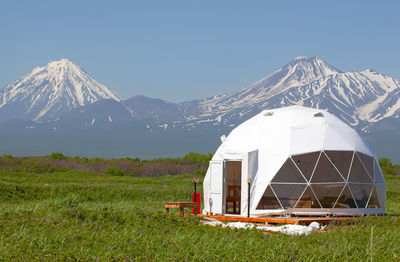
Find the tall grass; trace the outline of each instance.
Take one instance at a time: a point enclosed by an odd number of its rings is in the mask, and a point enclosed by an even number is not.
[[[329,225],[327,233],[318,233],[307,236],[293,236],[277,234],[264,234],[256,230],[232,229],[200,225],[199,218],[191,216],[185,217],[164,214],[163,201],[190,201],[193,189],[192,178],[199,177],[202,182],[203,174],[197,173],[149,178],[110,175],[86,171],[67,170],[37,173],[20,171],[7,172],[3,170],[0,174],[0,260],[9,261],[131,261],[225,261],[239,260],[248,261],[363,261],[370,260],[372,253],[373,261],[400,261],[400,217],[366,217],[353,224],[338,223]],[[400,176],[387,175],[388,191],[387,208],[389,213],[400,213]],[[197,188],[202,189],[201,183]]]

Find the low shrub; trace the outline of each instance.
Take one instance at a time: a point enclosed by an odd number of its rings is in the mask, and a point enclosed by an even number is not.
[[[13,156],[8,154],[5,154],[1,156],[1,158],[8,159],[13,159],[14,157]]]
[[[183,159],[184,161],[188,163],[199,164],[208,165],[209,161],[211,160],[213,155],[210,153],[206,154],[206,155],[190,152],[190,153],[184,156]]]
[[[52,173],[56,171],[56,168],[49,163],[35,158],[27,158],[23,159],[20,165],[20,170],[24,172],[31,173],[36,173],[40,174],[47,173]]]
[[[105,159],[101,158],[73,157],[66,156],[59,152],[54,152],[47,156],[41,157],[14,157],[10,155],[6,155],[0,156],[0,171],[13,172],[42,173],[64,172],[70,170],[84,170],[92,172],[103,173],[115,176],[120,176],[124,175],[140,177],[157,177],[167,175],[177,175],[187,173],[192,173],[199,169],[199,176],[206,171],[208,166],[209,161],[212,157],[212,154],[204,155],[192,152],[181,158],[162,158],[150,160],[142,160],[135,158]]]
[[[125,171],[124,171],[121,169],[117,167],[109,167],[107,168],[102,172],[108,175],[117,176],[121,176],[125,175]]]
[[[56,152],[52,153],[47,157],[50,159],[57,160],[61,160],[66,159],[66,155],[65,157],[62,153]]]
[[[383,172],[389,175],[400,175],[400,166],[398,165],[393,165],[390,159],[386,158],[380,158],[379,160],[379,164]]]

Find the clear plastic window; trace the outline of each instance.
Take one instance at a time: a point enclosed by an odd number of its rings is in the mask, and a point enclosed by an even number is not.
[[[321,207],[315,195],[312,191],[310,187],[307,187],[307,188],[296,205],[295,208],[321,208]]]
[[[311,184],[311,186],[323,208],[334,208],[334,206],[344,186],[344,184]]]
[[[278,198],[284,209],[285,208],[293,208],[296,204],[298,200],[303,192],[306,186],[306,184],[271,184],[271,186]]]
[[[345,179],[347,179],[351,164],[351,162],[354,152],[352,151],[325,151],[325,152],[328,157],[338,170]]]
[[[381,208],[381,207],[377,193],[376,189],[374,186],[372,193],[367,207],[370,208]]]
[[[259,203],[258,204],[256,209],[280,209],[282,208],[271,189],[270,186],[268,186],[265,191]]]
[[[321,152],[314,152],[312,153],[304,154],[292,156],[293,161],[295,162],[297,166],[301,171],[306,179],[309,181],[318,159]]]
[[[311,179],[311,183],[325,183],[330,182],[328,183],[337,182],[344,182],[344,180],[333,165],[329,160],[324,153],[322,153],[319,160],[317,164],[317,166]]]
[[[353,161],[349,176],[348,181],[351,182],[355,182],[372,183],[372,180],[370,176],[366,171],[360,159],[356,154],[353,159]]]
[[[345,186],[344,190],[342,192],[338,198],[337,202],[334,207],[335,208],[355,208],[357,207],[353,197],[350,191],[348,186]]]
[[[349,186],[352,192],[358,207],[361,208],[365,208],[367,204],[369,196],[370,196],[373,185],[371,184],[351,184],[350,182]]]
[[[366,170],[370,176],[373,181],[374,165],[374,160],[373,158],[362,153],[357,152],[358,155],[360,159],[364,165],[364,166]]]
[[[300,183],[304,183],[306,182],[302,175],[297,168],[293,162],[290,158],[288,158],[273,179],[272,182],[287,182]]]

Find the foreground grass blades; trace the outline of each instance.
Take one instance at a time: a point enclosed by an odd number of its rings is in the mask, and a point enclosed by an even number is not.
[[[361,261],[370,260],[371,256],[376,261],[392,261],[400,260],[400,217],[367,217],[352,225],[339,224],[329,225],[328,232],[315,234],[308,236],[292,236],[277,234],[264,234],[256,230],[243,230],[204,226],[200,224],[198,218],[193,216],[183,217],[164,214],[163,201],[189,200],[193,189],[192,179],[199,174],[191,174],[153,178],[136,178],[124,176],[114,176],[81,171],[66,171],[47,174],[0,173],[0,260],[97,261],[106,261],[110,260],[123,261],[137,260],[142,261],[221,261],[243,260],[250,261],[262,260],[267,261]],[[388,187],[387,212],[400,213],[400,177],[391,175],[387,177]],[[373,227],[372,244],[371,250],[371,234]]]

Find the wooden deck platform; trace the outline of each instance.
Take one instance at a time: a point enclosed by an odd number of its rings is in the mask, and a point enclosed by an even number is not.
[[[313,222],[317,222],[321,224],[326,224],[330,222],[337,221],[354,221],[358,218],[354,217],[256,217],[258,218],[252,217],[248,218],[248,217],[224,216],[218,216],[210,215],[208,216],[201,214],[204,218],[208,218],[215,219],[222,221],[234,221],[258,223],[281,224],[303,224],[307,225]]]

